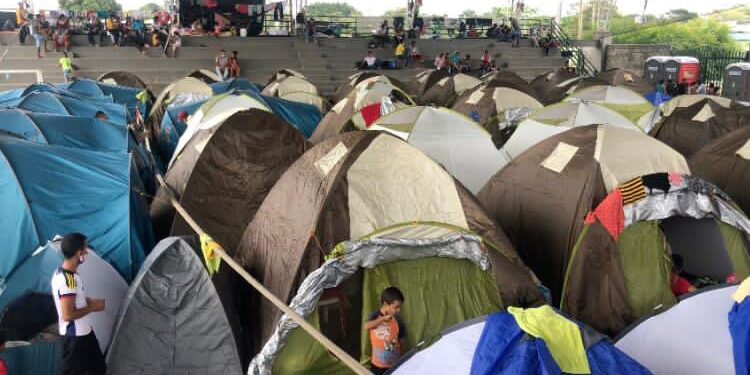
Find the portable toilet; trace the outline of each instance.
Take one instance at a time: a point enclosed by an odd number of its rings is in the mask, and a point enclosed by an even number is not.
[[[645,63],[644,70],[644,77],[651,85],[655,85],[663,78],[664,74],[664,64],[671,56],[654,56],[648,58]]]
[[[741,62],[728,65],[725,72],[722,94],[723,96],[737,101],[750,102],[750,62]]]
[[[698,59],[693,57],[677,56],[671,56],[664,63],[664,75],[663,79],[666,81],[671,80],[677,84],[685,84],[690,85],[696,82],[700,79],[700,63]]]

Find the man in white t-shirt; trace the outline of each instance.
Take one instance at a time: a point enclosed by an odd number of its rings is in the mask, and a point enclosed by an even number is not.
[[[61,243],[61,247],[64,259],[62,265],[54,272],[51,282],[52,293],[59,319],[59,334],[63,336],[62,369],[62,375],[104,375],[106,371],[106,365],[89,318],[91,313],[103,311],[105,306],[104,300],[88,298],[85,294],[81,278],[76,272],[79,265],[85,261],[88,252],[86,236],[79,233],[72,233],[65,236]]]
[[[372,51],[370,50],[367,55],[363,60],[362,69],[372,70],[377,68],[377,59],[374,55]]]

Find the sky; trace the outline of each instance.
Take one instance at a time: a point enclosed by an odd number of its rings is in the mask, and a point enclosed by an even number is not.
[[[660,15],[672,9],[685,8],[690,11],[700,13],[706,13],[714,10],[727,8],[744,3],[748,0],[649,0],[647,13]],[[508,5],[510,0],[473,0],[469,3],[452,0],[423,0],[423,12],[429,14],[447,14],[453,18],[465,10],[470,8],[480,14],[496,6]],[[352,5],[366,15],[375,16],[381,15],[387,10],[406,6],[408,0],[338,0]],[[558,0],[526,0],[526,5],[535,8],[545,15],[554,15],[557,10]],[[643,5],[643,0],[620,0],[616,2],[622,13],[629,14],[636,14],[641,12]],[[161,0],[117,0],[126,9],[136,9],[149,2],[161,3]],[[33,0],[37,9],[57,9],[57,0]],[[14,9],[16,5],[17,0],[0,0],[0,8]],[[566,14],[572,4],[577,3],[577,0],[564,0],[563,13]],[[317,0],[308,0],[308,3],[322,2]]]

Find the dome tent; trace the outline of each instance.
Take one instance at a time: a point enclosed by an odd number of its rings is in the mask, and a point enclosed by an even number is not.
[[[690,157],[712,141],[739,128],[750,125],[750,107],[734,107],[726,108],[710,99],[705,99],[687,107],[675,109],[670,115],[652,129],[649,134],[670,146],[687,157]]]
[[[346,82],[338,86],[336,91],[332,97],[332,102],[337,103],[345,98],[361,83],[375,77],[379,77],[378,80],[384,81],[396,87],[402,91],[407,92],[407,87],[402,81],[373,72],[369,71],[365,71],[363,72],[359,72],[348,77]]]
[[[310,139],[313,143],[317,144],[346,131],[357,130],[362,130],[370,125],[382,115],[397,109],[415,105],[414,101],[406,93],[390,83],[386,77],[378,76],[363,81],[345,98],[338,102],[323,118]]]
[[[73,232],[82,232],[90,238],[90,246],[115,267],[126,280],[131,280],[153,242],[148,218],[142,208],[140,198],[133,185],[137,180],[128,154],[96,151],[34,143],[6,136],[0,138],[0,157],[5,161],[1,172],[6,188],[0,201],[6,214],[0,222],[0,233],[6,234],[3,260],[0,264],[0,280],[8,277],[35,249],[57,234]]]
[[[576,72],[563,68],[558,69],[546,72],[536,77],[530,84],[530,85],[539,96],[539,101],[546,106],[558,103],[568,96],[569,92],[575,89],[576,87],[584,77],[580,77]]]
[[[122,307],[107,357],[108,374],[131,374],[135,372],[156,373],[168,373],[176,370],[193,373],[240,375],[242,371],[233,335],[217,293],[195,249],[197,245],[189,239],[173,237],[161,241],[149,255],[130,287]]]
[[[255,109],[235,113],[211,129],[198,130],[189,141],[166,173],[165,180],[184,208],[224,247],[231,249],[236,247],[243,232],[268,192],[283,173],[307,148],[307,141],[296,129],[268,112]],[[168,235],[186,235],[193,233],[181,217],[177,216],[168,200],[167,192],[161,188],[151,206],[151,215],[157,237],[162,238]]]
[[[401,138],[422,151],[444,167],[453,176],[473,193],[478,192],[495,172],[499,169],[500,156],[499,151],[495,148],[489,133],[468,118],[454,111],[444,108],[438,108],[415,106],[398,110],[380,118],[368,129],[373,130],[383,130]]]
[[[222,79],[214,72],[210,70],[206,69],[198,69],[200,70],[195,70],[184,77],[189,78],[193,78],[210,85],[222,81]]]
[[[578,100],[591,102],[599,104],[620,114],[639,126],[642,129],[648,131],[659,118],[658,109],[651,104],[645,97],[625,87],[613,86],[589,86],[585,88],[574,92],[565,100]]]
[[[519,254],[546,286],[551,288],[554,302],[559,302],[566,267],[576,240],[580,235],[586,213],[596,207],[609,192],[633,178],[654,173],[673,171],[680,173],[690,173],[685,159],[672,149],[640,132],[603,125],[590,125],[567,130],[544,140],[519,155],[490,179],[477,196],[490,217],[495,219],[508,234],[511,240],[520,250]]]
[[[596,80],[588,81],[582,81],[578,88],[578,90],[584,89],[593,85],[601,85],[602,80],[606,86],[607,85],[626,88],[643,96],[654,91],[654,87],[645,79],[640,74],[630,70],[621,68],[615,68],[600,73],[596,76]]]
[[[292,101],[314,106],[322,112],[327,111],[328,104],[326,100],[320,96],[317,87],[298,73],[289,75],[277,73],[274,78],[268,83],[261,93],[266,96],[277,97]]]
[[[642,133],[638,127],[624,117],[602,106],[588,102],[575,100],[561,103],[532,112],[528,117],[520,122],[514,129],[510,128],[506,132],[512,132],[501,146],[501,158],[500,167],[502,168],[525,151],[541,141],[572,128],[597,124],[605,124]]]
[[[369,340],[360,327],[370,313],[379,309],[379,295],[386,286],[396,285],[404,293],[406,302],[402,307],[400,315],[409,333],[406,339],[410,347],[437,334],[443,329],[465,320],[500,310],[504,306],[498,295],[498,285],[492,276],[488,253],[495,250],[484,248],[481,238],[464,230],[441,224],[414,223],[393,227],[358,240],[346,242],[336,246],[335,257],[306,277],[290,306],[318,325],[323,333],[334,340],[353,356],[360,357],[363,362],[368,360],[370,351]],[[315,372],[320,373],[337,373],[344,370],[340,362],[330,357],[325,349],[299,329],[284,315],[277,325],[274,333],[250,366],[249,374],[275,373],[282,374]],[[321,319],[320,317],[339,311],[340,319]],[[434,316],[429,313],[438,309],[442,312]]]
[[[715,184],[723,191],[733,198],[733,199],[745,213],[750,213],[750,192],[747,188],[750,184],[750,126],[743,126],[711,142],[688,159],[690,166],[693,175]]]
[[[685,296],[681,301],[667,310],[656,315],[647,317],[634,323],[616,339],[616,347],[631,356],[655,374],[673,374],[696,375],[704,374],[735,375],[735,359],[733,354],[729,315],[735,302],[732,296],[739,288],[735,285],[724,285],[719,287],[703,289]]]
[[[542,104],[532,96],[524,92],[512,88],[504,87],[494,87],[486,85],[482,85],[461,95],[453,106],[454,110],[463,114],[471,118],[481,124],[486,128],[496,126],[500,115],[508,109],[520,107],[527,108],[534,110],[542,108]]]
[[[561,310],[609,334],[617,334],[637,319],[673,305],[676,300],[671,288],[671,254],[680,254],[684,260],[684,273],[708,278],[721,284],[732,277],[743,279],[750,276],[750,258],[748,254],[750,234],[750,222],[725,194],[712,185],[695,177],[673,173],[661,173],[642,176],[625,183],[614,190],[586,217],[583,228],[571,253],[565,276]]]
[[[196,78],[187,77],[175,81],[165,87],[156,99],[149,113],[149,119],[152,129],[157,129],[160,124],[169,106],[178,106],[188,104],[192,102],[208,99],[213,95],[212,87],[208,84]]]
[[[245,268],[257,273],[259,280],[282,300],[289,300],[302,277],[321,265],[323,255],[328,254],[338,242],[360,238],[379,229],[413,221],[440,222],[475,232],[499,250],[490,254],[494,275],[498,282],[511,288],[501,289],[503,302],[510,305],[532,304],[539,301],[540,295],[532,276],[520,261],[499,228],[486,217],[470,193],[459,185],[441,168],[420,151],[392,136],[375,132],[349,132],[324,142],[309,150],[289,168],[269,193],[245,232],[235,256]],[[279,316],[276,310],[264,304],[259,322],[262,326],[262,343],[269,336]]]
[[[512,313],[503,312],[467,321],[445,330],[435,342],[411,352],[390,372],[395,375],[486,375],[502,373],[549,374],[569,373],[572,361],[576,359],[574,369],[583,366],[579,371],[594,374],[651,374],[648,370],[616,348],[607,337],[582,324],[566,318],[548,306],[523,310],[511,308]],[[528,327],[529,315],[538,326],[544,326],[549,335],[544,336]]]
[[[125,106],[111,102],[87,100],[48,92],[37,91],[15,99],[5,101],[0,103],[0,107],[9,108],[18,108],[33,112],[53,114],[78,116],[94,118],[97,112],[104,112],[107,116],[109,121],[117,124],[124,125],[128,124],[127,114]]]
[[[87,295],[93,298],[102,298],[106,300],[105,310],[100,313],[92,314],[89,318],[96,334],[100,348],[104,353],[109,345],[119,309],[125,297],[128,287],[126,282],[109,263],[101,258],[95,251],[90,250],[86,260],[77,270],[86,288]],[[50,283],[53,273],[61,266],[63,259],[59,240],[54,240],[39,248],[18,267],[8,278],[0,295],[0,311],[4,311],[29,293],[33,293],[45,296],[52,302],[52,294]],[[16,307],[17,313],[26,315],[30,318],[40,312],[34,310],[35,305],[22,303]],[[57,314],[53,311],[54,317],[53,322],[57,324]],[[33,332],[34,336],[40,331]]]
[[[688,107],[704,100],[708,100],[717,104],[723,108],[732,108],[737,106],[736,102],[730,99],[718,96],[706,95],[680,95],[672,99],[662,106],[662,116],[665,118],[669,117],[676,109]]]
[[[296,70],[290,69],[282,69],[275,72],[273,74],[269,79],[266,85],[268,85],[276,81],[280,81],[286,78],[291,77],[296,77],[301,78],[307,80],[307,77],[303,74]]]
[[[139,77],[135,74],[130,72],[124,71],[112,71],[101,74],[96,80],[100,82],[107,83],[120,86],[136,88],[141,89],[146,89],[148,88],[145,82]]]
[[[447,107],[452,107],[459,96],[465,92],[475,88],[483,83],[478,79],[469,75],[459,73],[453,76],[443,78],[436,83],[424,92],[420,99],[425,104]]]
[[[445,69],[438,70],[432,69],[428,69],[418,73],[414,78],[407,82],[407,91],[418,98],[421,98],[424,93],[444,78],[451,77]]]

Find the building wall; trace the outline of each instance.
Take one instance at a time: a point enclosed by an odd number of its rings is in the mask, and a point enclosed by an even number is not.
[[[617,68],[623,68],[632,70],[642,75],[645,60],[652,56],[658,56],[671,55],[671,47],[667,45],[633,45],[614,44],[606,46],[604,51],[602,65],[605,70]]]

